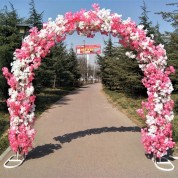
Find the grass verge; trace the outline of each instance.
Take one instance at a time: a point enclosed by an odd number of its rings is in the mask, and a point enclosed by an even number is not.
[[[38,118],[45,110],[51,108],[49,107],[71,91],[75,89],[76,88],[71,87],[71,88],[68,87],[66,88],[53,89],[47,88],[43,90],[43,91],[38,94],[35,102],[36,106],[36,110],[35,113],[37,117]],[[5,102],[1,102],[0,105],[1,106],[0,109],[0,155],[2,154],[9,145],[7,133],[7,129],[9,128],[9,115],[7,111],[6,104]]]
[[[129,117],[134,123],[140,127],[141,127],[145,126],[145,122],[139,117],[136,111],[136,109],[142,108],[141,107],[141,101],[145,99],[145,98],[142,97],[138,98],[132,98],[126,95],[125,94],[118,91],[112,91],[106,88],[103,88],[104,92],[107,94],[108,98],[109,101],[116,107]]]
[[[118,91],[112,91],[108,89],[103,87],[104,92],[107,94],[109,101],[110,101],[120,110],[125,114],[136,124],[140,127],[142,127],[146,126],[145,123],[145,121],[141,119],[138,115],[136,111],[137,109],[141,108],[141,101],[145,100],[146,98],[141,97],[139,98],[133,98],[122,93]],[[173,122],[173,139],[176,143],[175,152],[178,153],[178,94],[174,93],[173,95],[172,93],[172,98],[174,101],[175,102],[174,111],[175,116]]]

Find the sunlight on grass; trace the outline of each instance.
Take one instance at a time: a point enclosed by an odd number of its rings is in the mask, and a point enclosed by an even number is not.
[[[109,100],[120,110],[124,113],[136,124],[141,127],[144,127],[145,125],[145,121],[138,116],[136,110],[140,108],[141,108],[141,104],[142,100],[143,100],[147,99],[142,97],[138,98],[133,98],[122,93],[118,91],[111,91],[105,88],[103,88],[104,92],[109,96]],[[173,99],[175,103],[174,112],[175,116],[173,122],[173,137],[174,141],[176,141],[178,147],[178,94],[172,94],[172,99]]]
[[[75,89],[71,87],[71,88],[53,89],[48,88],[43,90],[40,94],[37,94],[37,97],[35,102],[36,106],[36,115],[38,116],[47,109],[49,109],[51,105],[58,101],[60,99],[64,96],[68,94],[71,91]]]
[[[38,118],[46,109],[51,108],[49,107],[71,91],[75,89],[76,88],[71,87],[72,88],[49,89],[51,88],[44,89],[41,93],[37,94],[37,97],[35,102],[36,106],[36,110],[35,113],[37,117]],[[7,131],[9,127],[9,116],[5,102],[0,102],[0,155],[9,145]]]
[[[118,91],[111,91],[105,88],[104,87],[104,92],[109,96],[109,100],[112,101],[115,106],[124,113],[136,124],[141,127],[145,126],[145,122],[138,116],[136,110],[140,108],[141,108],[141,101],[145,99],[146,98],[132,98]]]

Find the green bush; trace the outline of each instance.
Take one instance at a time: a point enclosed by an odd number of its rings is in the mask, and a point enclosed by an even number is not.
[[[0,140],[0,156],[2,154],[9,145],[8,136],[4,136],[6,137],[2,137]]]
[[[8,129],[9,125],[9,121],[8,121],[5,119],[0,119],[0,138],[4,132]]]

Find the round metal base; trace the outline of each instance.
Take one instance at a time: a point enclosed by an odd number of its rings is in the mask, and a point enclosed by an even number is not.
[[[25,156],[24,155],[20,155],[17,153],[16,155],[12,155],[4,164],[4,167],[7,168],[15,168],[21,165],[25,160]]]

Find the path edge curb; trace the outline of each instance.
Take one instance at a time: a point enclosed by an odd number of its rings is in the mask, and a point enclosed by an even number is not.
[[[2,161],[5,156],[11,151],[11,148],[9,146],[0,156],[0,161]]]

